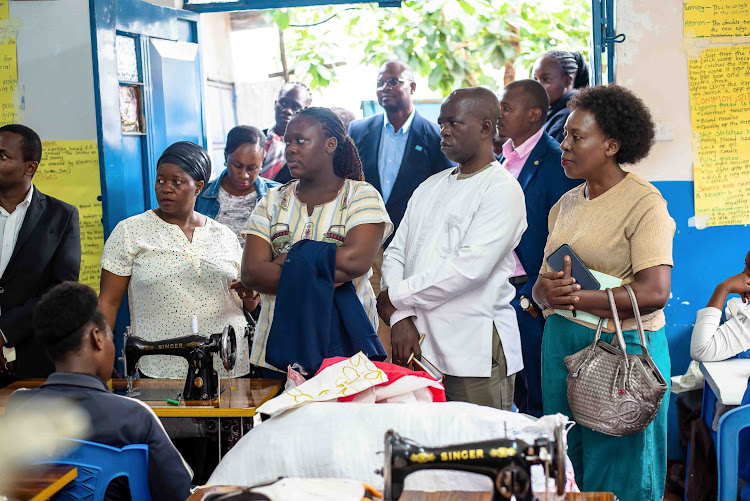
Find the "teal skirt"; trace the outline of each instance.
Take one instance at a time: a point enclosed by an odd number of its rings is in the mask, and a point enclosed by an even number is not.
[[[667,464],[667,415],[670,393],[666,392],[655,420],[641,433],[623,437],[615,437],[599,433],[580,425],[573,426],[568,435],[568,453],[575,470],[576,481],[581,491],[599,491],[614,492],[620,501],[657,501],[663,498]],[[544,414],[562,413],[572,419],[572,413],[568,403],[566,381],[568,373],[564,361],[565,357],[581,350],[593,342],[595,331],[558,315],[551,315],[546,320],[542,345],[542,385]],[[671,366],[665,331],[662,327],[659,331],[645,331],[649,353],[665,379],[669,381]],[[641,349],[637,331],[623,331],[628,353],[641,354]],[[609,343],[613,334],[603,333],[602,340]]]

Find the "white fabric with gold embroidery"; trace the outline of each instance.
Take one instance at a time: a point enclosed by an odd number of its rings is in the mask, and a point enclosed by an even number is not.
[[[260,414],[277,415],[289,409],[313,402],[319,402],[335,400],[340,397],[353,395],[388,381],[387,375],[368,359],[363,353],[360,352],[350,358],[327,367],[317,375],[300,385],[268,401],[256,409],[255,419],[259,422]]]

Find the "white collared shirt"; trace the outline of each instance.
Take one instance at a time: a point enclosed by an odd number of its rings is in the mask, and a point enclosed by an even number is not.
[[[430,177],[417,188],[409,201],[404,218],[385,254],[382,269],[382,289],[388,288],[390,301],[399,310],[391,317],[391,324],[409,316],[414,316],[417,329],[426,336],[421,348],[424,355],[445,374],[464,377],[489,377],[491,372],[493,322],[499,333],[507,363],[507,376],[523,369],[519,331],[515,311],[510,302],[515,296],[515,288],[507,281],[514,273],[516,264],[512,254],[527,226],[524,193],[515,178],[495,160],[489,167],[461,180],[454,169],[442,171]]]
[[[34,189],[33,184],[32,185],[23,201],[17,205],[15,209],[12,213],[8,213],[4,208],[0,206],[0,235],[2,235],[2,246],[0,249],[0,277],[2,277],[12,256],[16,243],[28,209],[30,205]],[[8,354],[14,351],[10,348],[4,348],[6,359]],[[5,335],[0,332],[5,340],[7,342]]]
[[[0,235],[2,235],[2,246],[0,249],[0,277],[3,275],[13,253],[18,237],[21,228],[25,219],[28,208],[30,205],[34,189],[33,184],[32,185],[23,201],[19,203],[13,212],[9,213],[2,207],[0,207]]]

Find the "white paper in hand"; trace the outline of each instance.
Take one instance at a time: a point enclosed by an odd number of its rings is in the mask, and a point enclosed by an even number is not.
[[[603,273],[593,270],[589,270],[599,283],[600,285],[600,290],[605,290],[608,288],[614,288],[622,285],[622,279]],[[576,310],[576,320],[586,322],[597,326],[601,318],[592,314],[578,310]],[[568,318],[574,318],[571,311],[555,309],[555,313]],[[606,328],[608,323],[606,318],[602,327]]]

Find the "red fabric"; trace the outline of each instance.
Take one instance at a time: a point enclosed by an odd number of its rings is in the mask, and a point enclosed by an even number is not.
[[[413,376],[425,378],[432,381],[437,381],[425,371],[413,371],[405,367],[389,363],[373,361],[372,363],[376,365],[379,369],[386,373],[389,380],[374,387],[386,386],[405,376]],[[433,402],[446,402],[445,391],[434,387],[427,387],[431,393],[433,398]],[[334,364],[347,360],[347,357],[333,357],[325,359],[316,374],[316,375],[326,368]],[[357,394],[347,396],[338,398],[338,402],[345,402],[352,401]]]

